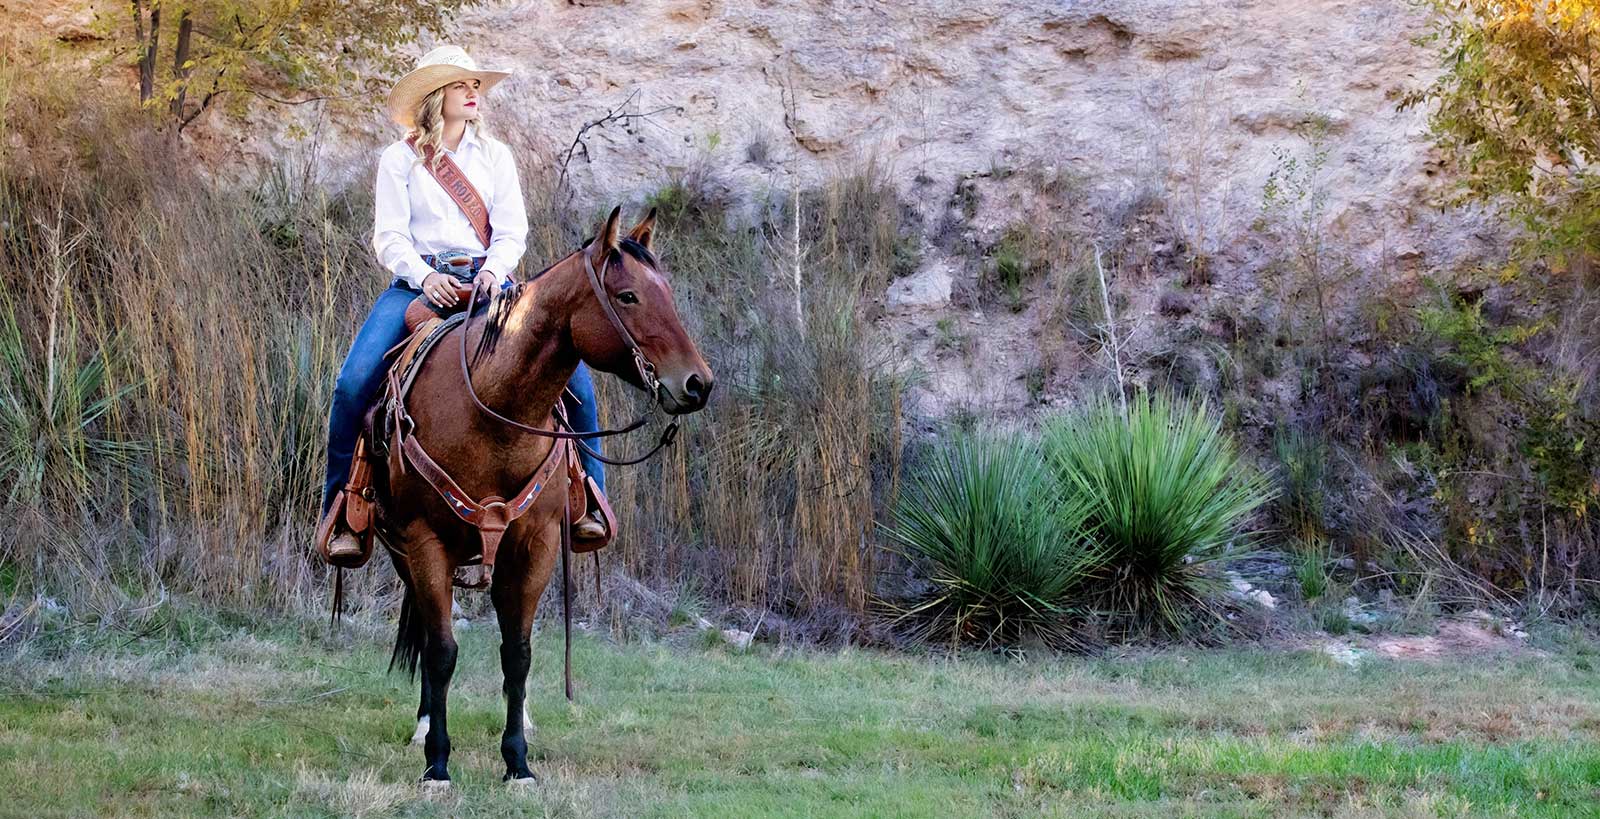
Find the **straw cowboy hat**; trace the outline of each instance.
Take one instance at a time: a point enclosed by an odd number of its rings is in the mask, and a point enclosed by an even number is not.
[[[422,99],[434,90],[464,79],[478,79],[481,84],[478,92],[483,93],[508,76],[512,72],[496,70],[480,70],[463,49],[457,46],[446,45],[437,48],[422,56],[414,69],[400,78],[388,94],[386,107],[392,120],[406,128],[414,128],[416,110]]]

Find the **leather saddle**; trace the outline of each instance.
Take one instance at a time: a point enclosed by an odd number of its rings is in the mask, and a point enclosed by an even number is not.
[[[472,296],[471,285],[457,282],[454,289],[458,301],[450,307],[439,307],[431,303],[426,296],[419,295],[408,305],[404,315],[407,334],[414,334],[431,320],[447,318],[465,310]]]
[[[384,355],[392,358],[384,397],[370,414],[366,430],[358,441],[349,481],[319,524],[316,535],[317,549],[326,563],[343,568],[360,568],[370,559],[375,531],[373,508],[375,497],[371,484],[372,460],[375,454],[388,458],[390,470],[418,469],[459,512],[466,507],[442,483],[454,489],[470,505],[486,511],[504,510],[509,502],[521,503],[517,514],[529,507],[555,468],[565,466],[568,477],[568,526],[574,524],[586,514],[594,514],[607,530],[604,538],[571,539],[571,551],[582,553],[597,551],[614,540],[618,524],[611,506],[592,477],[583,470],[574,442],[560,439],[525,488],[510,501],[487,497],[482,504],[471,500],[419,447],[405,427],[411,421],[404,411],[405,401],[421,365],[451,330],[465,321],[470,289],[458,288],[458,302],[445,317],[421,295],[407,308],[406,318],[410,336]],[[464,563],[463,567],[483,566],[478,572],[457,570],[454,584],[467,588],[486,588],[489,584],[494,550],[508,520],[497,514],[488,522],[462,514],[484,534],[484,549]],[[329,555],[328,546],[340,528],[356,534],[362,547],[359,555],[339,559]],[[564,426],[564,417],[557,408],[558,426]]]

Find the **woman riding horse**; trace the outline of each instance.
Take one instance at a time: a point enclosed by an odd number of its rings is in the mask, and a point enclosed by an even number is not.
[[[386,101],[391,118],[407,130],[407,137],[388,146],[380,156],[376,185],[373,248],[381,264],[395,276],[388,289],[381,293],[358,333],[338,375],[329,422],[327,471],[321,504],[324,516],[348,476],[363,417],[386,378],[385,353],[406,337],[406,309],[420,296],[441,312],[461,308],[457,285],[470,285],[474,290],[508,286],[524,252],[528,224],[517,172],[509,147],[485,134],[482,108],[486,92],[510,72],[480,69],[459,46],[442,46],[423,56],[415,69],[396,82]],[[425,152],[452,159],[486,205],[489,242],[485,242],[470,217],[423,163]],[[588,369],[580,363],[564,397],[567,416],[574,430],[587,433],[599,429],[594,390]],[[354,535],[341,531],[327,548],[331,558],[359,555],[362,546]],[[602,521],[588,514],[573,527],[578,540],[602,539],[608,534]],[[581,454],[585,471],[604,489],[603,465],[586,451]],[[597,438],[587,447],[599,451]]]
[[[425,790],[449,788],[448,696],[458,651],[451,616],[455,585],[487,589],[500,626],[506,717],[501,746],[506,781],[516,786],[534,781],[527,763],[525,687],[532,657],[530,632],[540,599],[567,551],[601,546],[610,536],[602,522],[586,520],[599,459],[583,458],[588,475],[576,465],[581,433],[560,429],[559,408],[580,431],[595,429],[593,394],[585,364],[644,391],[669,415],[685,415],[706,407],[714,376],[677,315],[670,284],[652,251],[654,211],[623,236],[618,207],[602,222],[594,237],[529,280],[505,286],[523,251],[526,222],[517,176],[507,149],[480,131],[481,94],[506,73],[480,71],[459,48],[433,51],[390,92],[390,114],[412,133],[385,151],[379,166],[374,250],[398,280],[379,299],[343,366],[330,427],[328,494],[334,512],[356,508],[348,523],[385,546],[404,589],[392,662],[421,676],[415,740],[423,745]],[[403,352],[386,401],[371,416],[371,438],[358,438],[365,408],[383,377],[382,354],[400,338],[408,307],[441,309],[499,283],[487,312],[445,321]],[[363,479],[338,492],[354,443],[378,453],[357,462]],[[595,523],[602,537],[580,545],[583,523]],[[332,564],[340,556],[323,547],[330,529],[319,528],[318,543]],[[336,566],[365,561],[364,542],[353,538],[357,556]],[[676,422],[665,428],[655,451],[671,442]],[[568,391],[579,393],[577,406],[565,401]],[[342,516],[325,513],[324,527]]]

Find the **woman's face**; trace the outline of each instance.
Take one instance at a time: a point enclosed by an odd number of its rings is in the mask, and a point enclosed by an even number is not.
[[[453,83],[445,88],[442,111],[445,122],[460,121],[474,121],[478,119],[482,100],[479,94],[480,82],[477,78]]]

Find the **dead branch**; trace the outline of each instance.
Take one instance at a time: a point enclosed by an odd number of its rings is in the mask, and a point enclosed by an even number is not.
[[[682,114],[682,106],[664,106],[644,113],[626,112],[627,107],[634,102],[639,93],[636,89],[621,103],[601,117],[582,125],[578,130],[573,141],[562,155],[558,183],[561,188],[566,186],[568,166],[575,155],[581,155],[586,164],[592,160],[585,139],[591,131],[605,128],[609,125],[620,124],[625,128],[637,121],[649,121],[652,116],[670,111]]]

